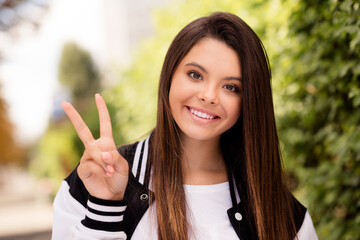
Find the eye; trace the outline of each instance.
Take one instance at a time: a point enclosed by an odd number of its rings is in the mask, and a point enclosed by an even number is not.
[[[223,86],[223,88],[229,91],[233,92],[238,93],[240,92],[239,87],[233,84],[227,84]]]
[[[202,80],[202,77],[200,73],[199,75],[199,73],[194,71],[190,71],[188,74],[190,77],[196,80]]]

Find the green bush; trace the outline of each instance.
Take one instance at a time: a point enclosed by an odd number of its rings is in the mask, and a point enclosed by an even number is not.
[[[277,75],[283,87],[279,96],[282,106],[281,114],[278,119],[280,133],[290,170],[296,175],[299,184],[299,188],[310,209],[319,237],[323,239],[357,239],[360,235],[360,161],[360,51],[360,10],[359,2],[354,0],[334,1],[304,1],[299,1],[299,6],[293,11],[289,25],[289,38],[293,44],[285,46],[283,51],[279,51],[274,62],[279,63],[282,68]]]

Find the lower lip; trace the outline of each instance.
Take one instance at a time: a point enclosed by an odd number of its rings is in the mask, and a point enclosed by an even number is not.
[[[221,119],[217,117],[212,119],[207,119],[199,117],[196,115],[192,113],[191,112],[189,107],[186,107],[186,108],[192,119],[199,123],[206,124],[211,123],[219,119]]]

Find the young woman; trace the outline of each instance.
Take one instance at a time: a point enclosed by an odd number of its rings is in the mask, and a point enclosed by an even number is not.
[[[291,194],[286,188],[282,170],[278,139],[275,122],[270,82],[271,76],[267,57],[261,41],[246,23],[236,16],[228,13],[215,13],[209,16],[197,19],[181,30],[172,43],[166,56],[160,78],[156,127],[147,139],[133,144],[116,148],[113,140],[110,118],[104,101],[99,94],[95,97],[100,119],[101,137],[95,140],[76,110],[68,103],[63,103],[63,107],[85,146],[85,151],[78,166],[63,183],[54,202],[53,239],[165,239],[169,240],[196,239],[317,239],[311,219],[307,211]]]

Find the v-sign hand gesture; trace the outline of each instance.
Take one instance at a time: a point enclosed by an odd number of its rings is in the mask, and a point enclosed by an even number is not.
[[[73,106],[69,103],[65,102],[62,103],[62,107],[71,121],[78,135],[85,146],[85,150],[78,166],[77,172],[89,193],[93,196],[101,199],[112,200],[122,200],[128,181],[128,171],[129,167],[127,162],[119,153],[115,145],[112,133],[112,128],[110,118],[104,99],[98,94],[96,94],[95,99],[99,115],[100,127],[100,138],[95,140],[92,135],[89,129]]]

